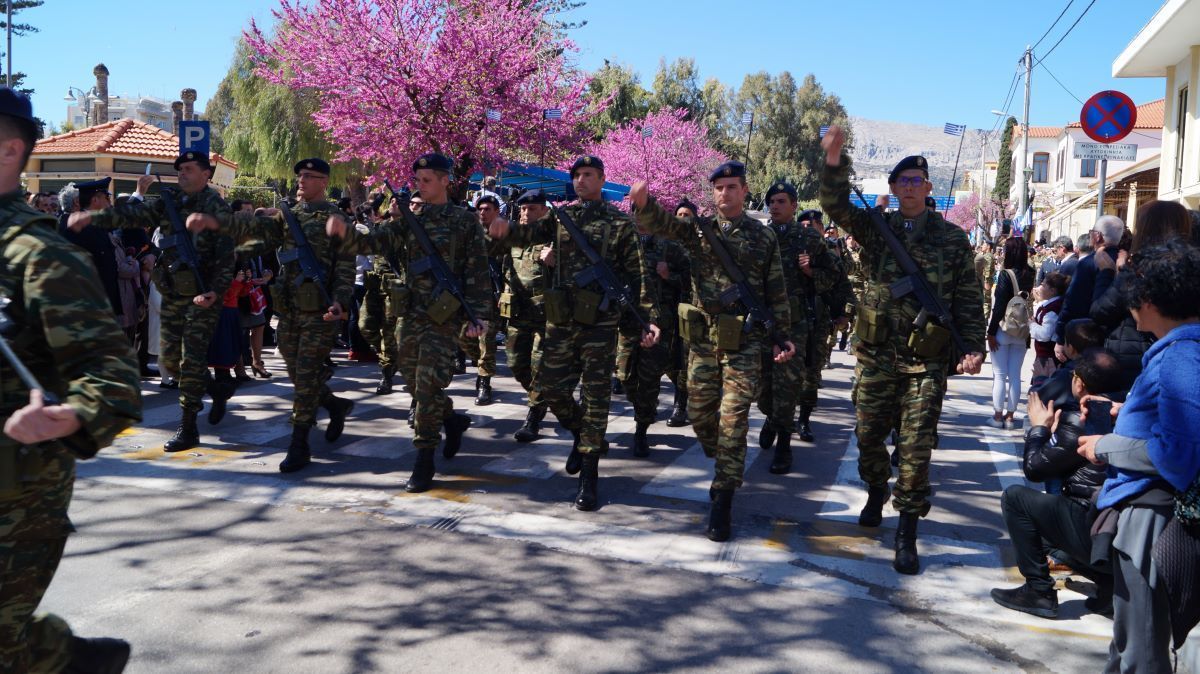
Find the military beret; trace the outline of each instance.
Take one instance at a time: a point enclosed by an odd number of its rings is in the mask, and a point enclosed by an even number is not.
[[[918,169],[922,171],[927,179],[928,177],[928,167],[927,160],[922,156],[916,155],[906,157],[896,164],[890,173],[888,181],[890,183],[895,182],[899,174],[905,170],[914,169]]]
[[[674,210],[676,212],[682,208],[686,208],[690,210],[694,215],[698,215],[699,211],[698,207],[694,203],[687,199],[682,199],[676,206]]]
[[[710,174],[709,179],[710,183],[722,178],[735,177],[745,178],[746,174],[746,169],[744,164],[740,162],[731,160],[724,163],[719,166]]]
[[[111,177],[106,177],[96,180],[76,183],[75,185],[79,192],[79,196],[78,203],[85,208],[87,204],[95,194],[108,192],[111,182]]]
[[[516,205],[537,204],[546,205],[547,198],[543,190],[539,188],[527,191],[520,195],[516,200]]]
[[[453,170],[453,161],[444,155],[437,153],[429,153],[423,155],[414,162],[411,169],[415,172],[422,169],[427,169],[449,173]]]
[[[207,153],[192,151],[187,151],[181,153],[175,160],[173,165],[176,170],[179,170],[181,164],[188,162],[196,162],[204,168],[211,170],[212,167]]]
[[[481,203],[491,203],[495,208],[499,209],[501,205],[499,200],[495,195],[489,194],[484,194],[476,199],[473,205],[477,209]]]
[[[572,178],[577,170],[583,168],[594,168],[598,170],[602,173],[604,172],[604,165],[602,160],[596,156],[586,155],[578,158],[572,165],[569,173]]]
[[[36,129],[36,122],[32,112],[32,105],[28,97],[8,87],[0,87],[0,115],[14,118],[27,123],[32,127]]]
[[[790,196],[793,201],[798,199],[797,191],[794,185],[784,182],[777,182],[770,187],[766,193],[766,199],[769,199],[775,195],[780,193],[784,193]]]
[[[331,172],[330,165],[325,161],[319,158],[310,158],[299,161],[293,167],[294,174],[298,175],[303,168],[329,177]]]
[[[823,217],[823,213],[819,210],[815,209],[807,209],[809,210],[802,211],[797,218],[797,222],[812,221],[821,221]]]

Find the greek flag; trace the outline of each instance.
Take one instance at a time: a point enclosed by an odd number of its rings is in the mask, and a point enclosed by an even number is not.
[[[741,122],[744,125],[748,125],[753,123],[754,116],[754,112],[745,112],[742,117]]]
[[[644,138],[650,138],[653,134],[653,130],[652,126],[643,126],[641,129],[641,136]]]
[[[958,125],[951,123],[946,123],[944,126],[944,133],[953,136],[962,136],[967,127],[964,125]]]
[[[828,125],[824,125],[819,127],[819,137],[823,139],[826,135],[830,127]]]
[[[501,115],[500,111],[493,109],[487,109],[485,115],[487,120],[491,122],[497,122],[501,120]]]
[[[550,108],[543,111],[543,118],[550,120],[558,120],[562,118],[563,113],[561,108]]]

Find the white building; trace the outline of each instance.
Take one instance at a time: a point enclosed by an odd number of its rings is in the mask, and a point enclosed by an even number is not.
[[[74,128],[80,129],[122,119],[132,119],[149,124],[169,132],[173,132],[173,115],[171,107],[171,101],[153,96],[128,96],[123,95],[110,97],[108,102],[107,119],[91,119],[98,107],[93,98],[89,97],[89,102],[86,106],[77,101],[67,107],[67,119]],[[91,111],[86,110],[90,107]]]

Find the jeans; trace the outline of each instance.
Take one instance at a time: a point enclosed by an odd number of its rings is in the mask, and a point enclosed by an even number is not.
[[[1018,340],[1001,331],[996,336],[999,343],[998,348],[992,351],[993,383],[993,409],[1002,412],[1015,412],[1021,400],[1021,369],[1027,350],[1024,340]]]

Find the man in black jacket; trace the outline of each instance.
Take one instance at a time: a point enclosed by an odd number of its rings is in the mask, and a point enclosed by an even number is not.
[[[1064,349],[1064,332],[1066,324],[1071,320],[1088,317],[1095,297],[1097,270],[1095,255],[1081,259],[1072,275],[1059,319],[1059,327],[1057,337],[1056,355],[1061,362],[1066,360]],[[1091,243],[1097,252],[1103,250],[1115,260],[1118,254],[1118,245],[1125,231],[1124,223],[1118,216],[1105,215],[1098,218],[1095,225],[1088,234]]]
[[[1103,349],[1090,349],[1077,359],[1072,382],[1073,399],[1056,408],[1054,403],[1043,404],[1036,394],[1031,394],[1028,405],[1030,427],[1026,433],[1022,468],[1027,479],[1034,482],[1057,479],[1062,481],[1061,494],[1047,494],[1023,485],[1009,486],[1001,497],[1005,522],[1017,554],[1018,567],[1027,582],[1014,589],[994,588],[991,597],[1003,607],[1050,619],[1058,617],[1058,603],[1054,580],[1050,575],[1047,559],[1049,553],[1067,561],[1071,568],[1095,582],[1098,589],[1098,598],[1087,602],[1088,609],[1098,613],[1111,613],[1112,580],[1108,572],[1091,566],[1090,500],[1106,477],[1105,469],[1092,464],[1076,453],[1078,440],[1083,430],[1078,400],[1089,394],[1109,394],[1119,392],[1122,380],[1121,368],[1113,354]]]

